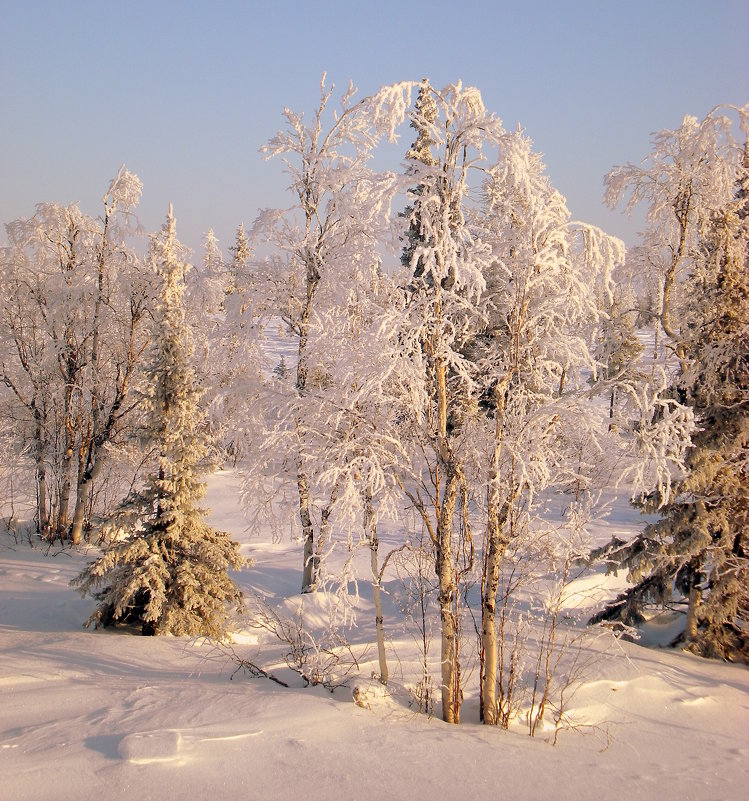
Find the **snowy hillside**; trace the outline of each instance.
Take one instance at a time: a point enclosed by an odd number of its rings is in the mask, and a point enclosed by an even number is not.
[[[749,782],[749,672],[743,667],[705,660],[681,652],[599,640],[585,647],[601,650],[568,708],[572,725],[590,724],[586,732],[562,731],[556,748],[546,742],[551,734],[528,738],[521,721],[509,731],[478,725],[478,700],[467,695],[461,727],[414,711],[408,689],[413,682],[419,658],[412,634],[395,614],[396,576],[388,572],[385,614],[393,678],[388,696],[369,677],[376,665],[371,597],[362,584],[355,627],[348,630],[360,670],[333,693],[321,687],[306,687],[282,662],[283,647],[270,635],[241,623],[232,647],[239,657],[256,662],[290,685],[287,689],[263,678],[250,678],[210,644],[185,638],[133,636],[125,631],[86,631],[80,626],[95,607],[91,599],[83,600],[67,585],[94,553],[18,542],[6,533],[0,534],[0,797],[5,801],[132,799],[375,799],[597,799],[744,799]],[[234,575],[246,594],[263,593],[276,608],[299,605],[299,543],[246,538],[235,474],[226,471],[211,478],[208,498],[212,523],[231,532],[256,565]],[[305,596],[305,626],[321,626],[325,618],[320,597]],[[603,582],[620,580],[600,576],[579,583],[580,592],[601,591]],[[352,688],[359,688],[359,706],[352,699]]]

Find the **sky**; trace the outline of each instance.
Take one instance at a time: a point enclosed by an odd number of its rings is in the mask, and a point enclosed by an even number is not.
[[[616,164],[639,161],[649,153],[652,131],[677,127],[685,113],[702,117],[717,103],[749,103],[749,2],[745,0],[641,0],[585,2],[423,0],[212,2],[0,0],[0,223],[32,216],[37,202],[78,202],[85,213],[99,214],[103,194],[122,162],[145,183],[138,215],[146,230],[158,229],[172,201],[181,241],[199,251],[204,232],[212,228],[226,250],[240,222],[250,226],[260,208],[289,205],[288,180],[279,161],[266,162],[259,149],[282,125],[283,107],[310,113],[318,100],[321,74],[342,90],[352,80],[363,96],[390,82],[427,78],[437,87],[460,80],[481,90],[486,107],[501,117],[507,130],[522,126],[543,154],[552,183],[566,196],[573,218],[596,224],[633,245],[643,222],[603,207],[603,175]],[[411,141],[407,130],[402,141],[404,153]]]

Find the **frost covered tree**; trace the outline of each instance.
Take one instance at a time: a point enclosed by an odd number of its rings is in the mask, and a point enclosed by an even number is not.
[[[351,284],[346,305],[321,312],[319,324],[326,334],[320,337],[315,353],[330,382],[331,394],[326,397],[328,425],[316,430],[322,457],[315,462],[323,472],[321,479],[326,483],[337,486],[336,523],[349,555],[341,572],[333,576],[325,570],[328,586],[340,589],[344,599],[352,582],[359,582],[353,563],[360,549],[369,551],[370,577],[374,604],[380,681],[386,685],[388,678],[382,581],[391,559],[402,545],[381,555],[378,527],[383,520],[398,520],[401,514],[402,493],[395,479],[395,470],[406,471],[411,459],[402,437],[403,420],[409,418],[413,394],[410,388],[410,365],[398,342],[405,298],[394,277],[386,275],[371,261],[369,272],[361,271],[359,280]]]
[[[668,339],[670,348],[679,356],[682,336],[690,326],[689,292],[684,290],[691,276],[700,269],[702,243],[715,213],[719,213],[731,199],[735,186],[737,166],[741,158],[741,147],[732,135],[731,109],[739,115],[742,129],[746,129],[749,107],[717,106],[702,119],[686,115],[678,129],[661,131],[654,135],[652,153],[642,165],[627,164],[613,168],[605,177],[606,201],[612,208],[623,202],[628,212],[641,203],[647,203],[647,224],[641,245],[639,264],[657,279],[659,296],[657,310],[661,329]]]
[[[565,489],[573,484],[584,491],[591,489],[591,463],[600,457],[610,436],[599,424],[600,415],[589,397],[588,375],[595,374],[592,333],[599,322],[597,294],[612,297],[612,269],[625,258],[623,245],[594,227],[572,222],[563,197],[552,187],[540,158],[522,131],[502,137],[497,164],[492,167],[484,184],[488,202],[477,222],[492,245],[492,259],[485,271],[486,288],[481,298],[485,324],[469,345],[478,369],[476,404],[480,410],[470,428],[473,439],[486,443],[487,459],[476,466],[485,483],[486,532],[482,576],[481,655],[481,700],[483,721],[492,725],[503,719],[502,657],[506,644],[498,628],[497,607],[503,561],[510,546],[527,536],[544,491],[551,487]]]
[[[150,301],[148,279],[137,256],[126,243],[133,230],[133,211],[142,189],[139,179],[122,167],[103,198],[104,214],[97,220],[82,214],[76,205],[39,204],[33,219],[15,221],[7,226],[9,244],[0,255],[2,274],[2,381],[10,392],[9,407],[21,435],[34,445],[39,530],[80,541],[85,520],[92,514],[93,490],[120,441],[121,432],[133,424],[133,406],[127,401],[145,344],[144,324]]]
[[[645,346],[638,340],[635,330],[635,322],[638,312],[634,297],[622,292],[617,288],[611,300],[604,304],[604,313],[595,352],[595,356],[600,368],[600,380],[607,383],[610,394],[609,417],[612,425],[618,425],[617,414],[619,390],[625,385],[645,378],[640,362]]]
[[[228,453],[234,438],[232,431],[237,422],[234,408],[225,403],[226,390],[236,378],[234,363],[238,348],[235,336],[227,319],[227,301],[234,291],[232,277],[214,232],[210,229],[203,237],[203,258],[191,268],[186,277],[185,305],[187,322],[192,331],[195,352],[194,365],[199,384],[204,388],[203,405],[206,410],[212,445],[224,454]]]
[[[232,294],[246,290],[246,286],[249,278],[248,274],[249,262],[252,250],[250,243],[244,229],[244,225],[240,224],[236,232],[234,245],[229,248],[231,259],[227,265],[227,275],[225,285],[225,294]]]
[[[669,322],[667,297],[664,330],[679,355],[679,370],[672,380],[672,391],[694,410],[698,428],[682,474],[667,493],[659,492],[644,499],[644,509],[661,514],[661,519],[646,526],[641,535],[623,548],[619,557],[628,568],[633,585],[594,619],[640,623],[646,604],[669,605],[681,595],[686,605],[685,631],[680,639],[688,648],[708,656],[749,660],[748,615],[749,567],[746,534],[747,510],[747,344],[748,321],[747,246],[747,157],[729,136],[729,120],[712,112],[701,122],[687,117],[679,132],[666,132],[658,137],[655,160],[679,165],[678,181],[663,182],[662,193],[671,193],[681,241],[691,241],[687,274],[681,278],[688,289],[680,299],[682,325],[678,329]],[[691,217],[684,215],[684,205],[694,197],[694,187],[714,187],[713,196],[702,200]],[[738,110],[746,134],[749,107]],[[732,186],[732,196],[727,194],[726,183]],[[690,159],[675,160],[684,152]]]
[[[623,245],[591,227],[572,224],[562,196],[552,188],[526,136],[505,132],[499,119],[485,109],[479,90],[456,84],[437,91],[422,81],[411,123],[418,136],[408,155],[407,178],[412,181],[405,259],[407,333],[400,333],[420,395],[407,417],[402,437],[412,443],[411,475],[395,471],[430,537],[439,584],[442,712],[446,721],[459,723],[461,699],[461,598],[467,581],[473,580],[475,556],[483,553],[482,604],[482,690],[486,722],[497,722],[498,633],[495,612],[501,562],[511,536],[511,521],[555,481],[560,486],[581,473],[568,438],[592,412],[582,368],[595,369],[588,336],[597,319],[595,288],[610,292],[610,270],[623,256]],[[484,549],[474,535],[476,508],[486,513]]]
[[[432,149],[437,143],[432,134],[432,127],[437,119],[438,111],[434,96],[434,92],[428,80],[424,78],[419,87],[414,114],[409,124],[416,132],[416,139],[406,155],[408,162],[415,162],[432,168],[436,162]],[[411,188],[412,202],[407,205],[403,213],[408,221],[407,239],[401,257],[402,263],[410,268],[414,252],[421,242],[420,197],[425,188],[418,184]],[[420,278],[424,268],[418,261],[413,268],[415,278]],[[407,173],[416,175],[419,167],[408,167]]]
[[[199,476],[205,468],[208,446],[204,415],[199,406],[201,394],[191,362],[193,351],[190,330],[186,324],[184,302],[186,262],[176,236],[175,221],[171,209],[160,234],[152,238],[149,258],[158,279],[158,301],[154,318],[150,356],[142,401],[148,418],[142,436],[157,452],[156,466],[142,489],[127,498],[118,515],[122,525],[127,524],[127,538],[111,545],[101,557],[87,566],[73,582],[83,595],[93,593],[100,604],[87,623],[106,626],[120,622],[140,624],[143,634],[202,634],[220,638],[225,632],[229,604],[240,604],[241,594],[227,572],[244,564],[236,545],[227,534],[208,526],[199,503],[206,489]]]
[[[99,242],[94,252],[96,269],[92,324],[84,387],[89,398],[90,411],[79,431],[76,499],[70,534],[73,543],[80,542],[92,490],[104,467],[107,447],[113,446],[116,437],[124,427],[123,423],[135,410],[130,404],[131,388],[141,364],[143,354],[147,346],[146,320],[152,304],[151,284],[139,258],[124,246],[123,236],[127,231],[113,223],[114,215],[121,212],[129,216],[141,192],[141,184],[138,178],[121,168],[104,199],[104,211]]]
[[[468,454],[474,451],[466,423],[475,404],[475,366],[464,350],[480,323],[477,305],[485,286],[484,274],[491,262],[491,246],[470,226],[471,190],[490,163],[485,152],[496,148],[505,134],[500,120],[486,110],[478,89],[455,84],[438,91],[423,83],[411,122],[418,135],[410,154],[406,177],[414,183],[406,256],[410,256],[407,313],[401,339],[413,365],[419,395],[404,426],[404,435],[412,442],[414,475],[398,477],[431,540],[439,586],[442,714],[446,722],[459,723],[462,694],[460,652],[460,583],[472,567],[474,550],[469,513]]]
[[[254,233],[272,244],[273,254],[255,269],[253,295],[264,299],[251,305],[251,313],[281,318],[286,334],[295,342],[296,360],[293,387],[277,385],[275,390],[294,391],[282,400],[276,395],[273,406],[276,422],[266,419],[260,429],[273,426],[272,448],[293,464],[303,545],[302,591],[309,592],[317,587],[322,556],[328,545],[329,523],[341,489],[333,473],[320,468],[319,459],[335,459],[335,450],[321,450],[335,421],[334,407],[328,401],[335,392],[322,355],[316,354],[321,329],[316,323],[327,309],[345,306],[349,289],[361,273],[375,263],[370,256],[378,241],[375,230],[387,206],[381,179],[366,164],[377,141],[392,129],[390,108],[402,118],[405,108],[401,90],[355,102],[353,86],[345,92],[337,109],[331,109],[333,88],[326,88],[323,75],[320,102],[308,123],[301,114],[285,109],[287,128],[277,133],[263,150],[268,157],[282,157],[293,180],[290,188],[296,202],[291,210],[266,210],[258,217]],[[262,453],[263,443],[251,449],[260,457],[254,461],[262,467],[269,459]]]
[[[194,282],[194,288],[188,299],[188,307],[191,307],[196,317],[200,314],[208,314],[215,320],[218,312],[222,309],[227,284],[226,267],[218,240],[213,230],[209,229],[203,237],[203,258],[198,270],[194,270],[198,277]]]

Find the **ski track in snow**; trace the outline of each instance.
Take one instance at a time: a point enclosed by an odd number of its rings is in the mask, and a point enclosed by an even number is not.
[[[67,585],[91,555],[15,544],[7,534],[0,534],[0,800],[9,801],[132,799],[310,799],[497,799],[679,799],[745,801],[749,784],[749,672],[744,667],[706,661],[685,653],[622,643],[597,658],[569,707],[575,723],[595,726],[589,736],[564,732],[557,747],[524,735],[520,725],[509,732],[478,726],[474,676],[469,680],[462,727],[451,727],[409,709],[406,685],[418,668],[418,654],[389,597],[386,613],[394,681],[388,692],[368,678],[377,658],[372,648],[361,662],[356,705],[350,689],[303,688],[283,666],[273,638],[246,628],[236,634],[233,646],[238,654],[258,661],[292,683],[289,689],[237,673],[209,644],[175,637],[144,638],[122,631],[86,631],[80,626],[94,607]],[[213,505],[212,524],[233,532],[257,566],[235,575],[241,584],[280,599],[297,591],[299,552],[296,543],[246,540],[235,474],[229,471],[210,477],[208,505]],[[599,575],[579,579],[570,589],[568,605],[575,608],[593,593],[611,591],[616,578]],[[358,643],[374,642],[371,600],[363,584],[354,639]],[[324,621],[324,603],[311,598],[307,624]]]

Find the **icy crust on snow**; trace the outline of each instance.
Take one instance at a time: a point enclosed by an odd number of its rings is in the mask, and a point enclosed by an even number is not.
[[[681,652],[625,643],[596,660],[570,705],[570,717],[590,734],[563,733],[555,749],[542,738],[529,739],[518,725],[509,732],[478,725],[478,699],[467,694],[461,727],[448,726],[409,708],[408,686],[418,674],[419,655],[388,593],[385,609],[394,674],[387,691],[371,675],[376,666],[376,653],[366,651],[350,684],[331,693],[320,687],[305,687],[284,665],[271,635],[240,627],[232,647],[242,657],[257,660],[291,685],[288,689],[239,673],[207,643],[178,637],[140,637],[123,630],[86,631],[80,627],[94,606],[67,586],[93,553],[30,548],[1,533],[0,550],[0,797],[9,801],[215,798],[401,799],[417,796],[432,799],[600,799],[615,798],[744,799],[749,785],[749,672],[743,667],[708,661]],[[241,587],[292,606],[300,602],[297,544],[246,538],[232,472],[212,477],[207,502],[214,508],[210,523],[231,532],[256,560],[256,568],[234,574]],[[362,587],[357,625],[350,633],[357,646],[374,641],[372,602]],[[601,576],[572,585],[569,603],[574,606],[614,577]],[[323,621],[324,605],[318,598],[306,622]]]

